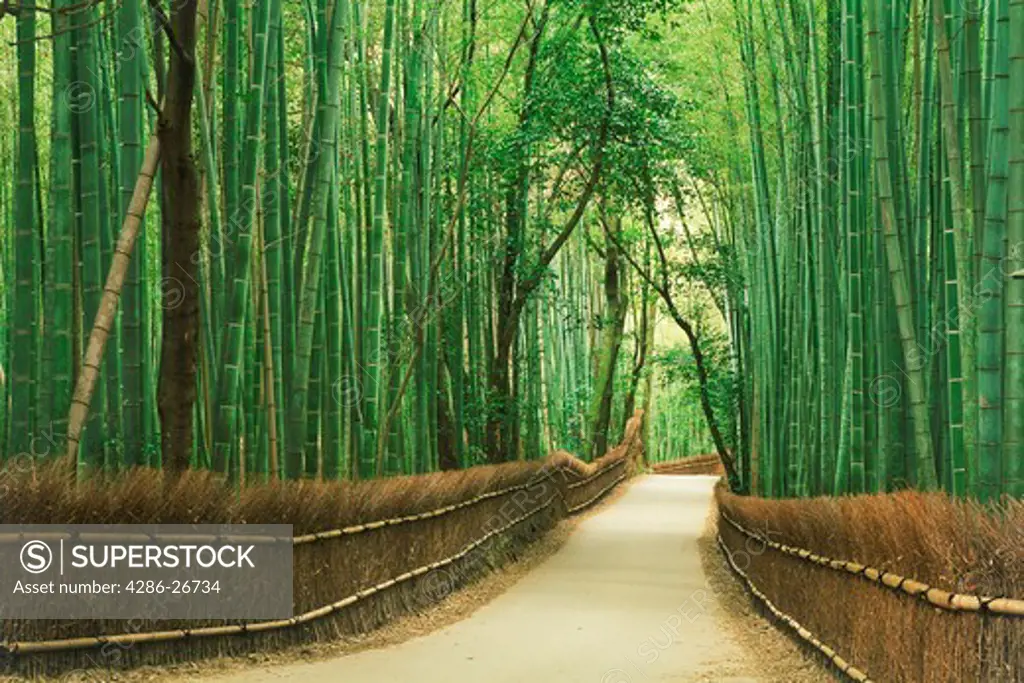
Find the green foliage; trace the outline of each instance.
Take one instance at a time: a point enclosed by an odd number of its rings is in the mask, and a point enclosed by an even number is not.
[[[293,3],[259,0],[252,4],[212,3],[197,27],[192,122],[198,171],[201,246],[194,256],[198,300],[183,300],[183,275],[163,262],[179,236],[159,232],[169,207],[159,176],[125,282],[83,444],[82,463],[97,466],[159,465],[160,426],[156,408],[162,330],[169,310],[198,316],[197,385],[180,393],[195,398],[191,465],[215,469],[238,481],[278,477],[362,477],[468,466],[492,459],[485,436],[496,401],[509,401],[522,442],[513,457],[539,457],[554,447],[585,451],[594,425],[585,416],[596,395],[594,373],[605,324],[603,262],[598,205],[628,223],[642,205],[635,190],[644,177],[667,177],[682,154],[693,148],[685,108],[635,43],[656,40],[649,20],[675,10],[665,0],[534,2],[528,19],[521,4],[502,1],[491,6],[411,0]],[[165,93],[168,64],[178,48],[153,27],[140,0],[124,0],[111,14],[93,6],[69,14],[53,13],[53,48],[30,8],[0,26],[0,34],[18,48],[1,52],[0,163],[11,180],[0,195],[4,335],[0,363],[7,371],[6,456],[23,451],[50,421],[61,427],[148,135],[156,128],[155,106]],[[627,392],[636,397],[635,353],[641,342],[622,317],[625,334],[607,339],[620,361],[606,363],[608,434],[620,432]],[[493,396],[487,379],[499,364],[496,330],[510,330],[509,395]],[[498,301],[506,271],[523,304],[514,315]],[[637,278],[623,276],[622,311],[643,292]]]
[[[730,361],[731,347],[729,339],[723,334],[709,332],[702,336],[701,348],[705,355],[708,368],[709,379],[708,384],[715,413],[724,417],[727,421],[736,415],[738,400],[737,392],[738,380]],[[700,403],[700,384],[692,354],[688,348],[674,346],[657,352],[651,360],[659,380],[659,396],[665,396],[673,400],[694,406]],[[735,431],[734,426],[727,423],[725,431],[730,437],[729,448],[737,447],[731,438]],[[710,444],[706,452],[712,452],[714,446]]]

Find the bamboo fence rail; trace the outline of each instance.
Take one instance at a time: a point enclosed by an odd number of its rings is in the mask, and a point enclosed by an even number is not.
[[[658,463],[654,464],[652,468],[656,474],[721,474],[723,470],[718,455],[708,455]]]
[[[776,551],[804,561],[854,576],[859,576],[880,586],[923,600],[934,606],[947,611],[985,613],[1016,617],[1024,617],[1024,600],[1006,597],[965,594],[956,593],[933,587],[923,582],[891,572],[882,570],[854,561],[836,559],[817,554],[804,548],[793,547],[773,541],[745,528],[720,510],[721,517],[742,534]]]
[[[583,510],[591,505],[601,498],[626,478],[626,473],[622,473],[610,484],[592,497],[575,506],[567,507],[567,514],[573,514]],[[594,480],[604,472],[600,472],[591,476]]]
[[[744,571],[738,567],[733,558],[731,552],[720,535],[717,535],[717,541],[730,567],[744,582],[749,591],[777,618],[787,625],[803,640],[812,646],[828,659],[832,665],[852,680],[858,683],[874,683],[867,674],[856,667],[842,657],[831,647],[824,643],[792,617],[782,611],[758,588]]]
[[[561,469],[552,469],[535,480],[478,495],[478,496],[456,504],[452,504],[421,513],[353,525],[342,528],[323,531],[294,537],[292,542],[295,546],[357,534],[388,526],[394,526],[444,516],[453,512],[478,504],[487,500],[530,488],[538,485],[546,479],[552,478]]]

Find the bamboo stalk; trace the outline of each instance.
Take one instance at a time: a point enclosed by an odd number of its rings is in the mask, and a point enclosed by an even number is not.
[[[77,466],[78,448],[103,359],[104,350],[119,303],[121,291],[126,278],[133,248],[144,220],[145,208],[149,198],[160,155],[160,147],[157,135],[152,135],[139,171],[132,197],[125,212],[125,216],[93,324],[72,399],[68,421],[67,442],[67,456],[71,467]]]

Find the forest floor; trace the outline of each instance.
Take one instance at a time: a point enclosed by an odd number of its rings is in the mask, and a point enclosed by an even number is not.
[[[318,661],[315,649],[271,657],[222,674],[202,668],[190,672],[181,668],[160,680],[185,680],[212,683],[330,682],[513,683],[532,681],[543,683],[809,683],[831,679],[831,675],[804,656],[798,646],[757,614],[742,588],[727,571],[714,545],[714,529],[709,514],[714,477],[647,476],[634,482],[611,504],[582,520],[561,548],[527,572],[517,571],[498,578],[504,592],[495,596],[493,587],[469,589],[449,600],[464,601],[461,620],[441,618],[429,634],[429,619],[404,642],[366,642],[358,653]]]

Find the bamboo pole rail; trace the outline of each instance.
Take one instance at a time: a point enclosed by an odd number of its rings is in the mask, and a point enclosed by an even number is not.
[[[302,545],[319,541],[335,539],[345,536],[354,535],[388,526],[394,526],[444,516],[461,509],[473,506],[485,501],[537,486],[561,471],[561,467],[549,470],[542,476],[528,482],[481,494],[465,501],[421,513],[353,525],[338,529],[334,529],[293,537],[293,545]]]
[[[787,625],[803,640],[812,646],[828,659],[830,663],[850,679],[859,683],[874,683],[867,674],[856,667],[838,654],[834,649],[823,642],[791,616],[783,612],[761,591],[757,587],[745,572],[738,567],[734,561],[731,552],[719,534],[716,539],[730,567],[744,582],[749,591],[777,618]]]
[[[653,464],[651,469],[658,474],[684,474],[692,470],[713,468],[721,464],[718,455],[711,455],[709,456],[699,456],[670,461],[662,462]]]
[[[626,458],[620,458],[604,466],[600,469],[581,480],[572,484],[567,485],[567,490],[571,490],[590,483],[595,479],[599,477],[614,467],[621,464],[625,464]]]
[[[569,514],[574,514],[588,507],[601,498],[609,491],[626,478],[626,474],[623,473],[610,484],[599,492],[593,497],[573,507],[566,508]],[[596,478],[597,474],[593,477]]]
[[[817,554],[809,550],[778,543],[745,528],[720,510],[721,517],[742,534],[776,551],[809,563],[863,578],[885,588],[920,599],[934,606],[948,611],[984,613],[1007,616],[1024,617],[1024,600],[995,596],[983,596],[950,592],[914,579],[866,565],[855,561],[841,560]]]

